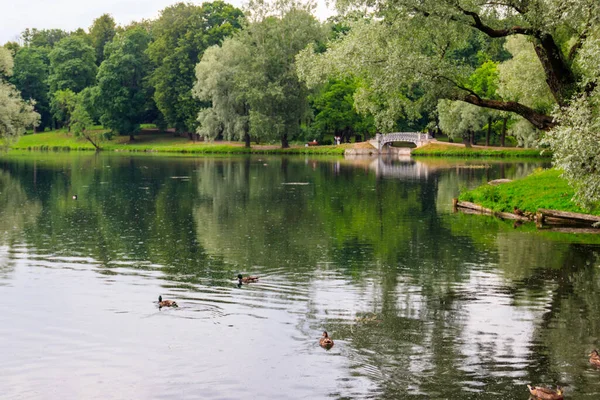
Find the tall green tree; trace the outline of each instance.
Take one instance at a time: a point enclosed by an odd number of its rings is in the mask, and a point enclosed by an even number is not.
[[[313,107],[315,111],[315,116],[312,128],[323,134],[323,133],[342,137],[342,141],[349,141],[351,136],[355,134],[365,135],[375,133],[374,118],[370,115],[365,116],[358,114],[354,106],[354,95],[357,91],[359,86],[356,79],[347,78],[342,80],[330,80],[323,88],[318,95],[314,96],[311,101]]]
[[[69,89],[58,90],[52,94],[52,97],[50,103],[51,110],[54,118],[60,126],[66,126],[70,132],[71,130],[71,116],[77,101],[77,94]]]
[[[249,11],[251,23],[239,34],[238,38],[250,51],[250,60],[246,65],[245,71],[240,78],[242,87],[245,91],[249,109],[250,135],[265,140],[280,140],[283,148],[289,147],[289,140],[299,134],[301,123],[310,119],[310,109],[308,99],[309,91],[305,84],[300,81],[296,73],[295,56],[308,45],[322,42],[326,36],[326,31],[311,13],[312,6],[289,0],[275,3],[271,5],[261,2],[251,2]]]
[[[146,50],[150,41],[150,34],[142,27],[135,27],[117,35],[111,43],[106,46],[105,54],[106,58],[100,66],[97,77],[97,95],[95,102],[99,109],[101,116],[100,120],[103,125],[118,134],[127,135],[133,140],[135,135],[140,129],[140,124],[145,120],[152,94],[148,81],[148,76],[151,71],[150,61],[147,55]]]
[[[96,77],[97,67],[95,63],[95,55],[94,50],[91,46],[87,44],[83,38],[76,36],[70,36],[60,40],[49,54],[50,64],[50,74],[48,80],[51,93],[61,90],[69,89],[76,93],[93,84]]]
[[[175,128],[177,132],[194,132],[197,125],[197,116],[202,103],[193,97],[191,91],[194,84],[194,67],[200,60],[206,48],[221,43],[224,38],[231,35],[240,28],[241,10],[221,1],[203,3],[200,7],[187,3],[178,3],[162,10],[160,18],[153,23],[152,28],[154,40],[148,48],[148,54],[156,66],[151,78],[151,82],[155,89],[154,98],[157,105],[169,125]]]
[[[48,49],[41,47],[30,47],[21,47],[17,52],[14,59],[14,70],[13,75],[10,80],[16,87],[20,91],[23,98],[35,100],[35,108],[41,117],[40,128],[50,127],[52,123],[52,116],[50,112],[50,103],[48,82],[49,70],[49,66]]]
[[[34,111],[33,105],[29,102],[23,101],[17,89],[5,80],[6,77],[10,77],[12,73],[13,63],[10,51],[0,46],[0,137],[5,145],[24,133],[27,128],[37,126],[39,122],[39,114]]]
[[[113,18],[108,14],[104,14],[93,21],[92,25],[89,29],[89,36],[91,44],[95,51],[96,63],[99,66],[104,59],[104,49],[107,43],[111,42],[116,34],[116,24]]]
[[[226,38],[221,46],[214,46],[207,49],[204,54],[201,61],[196,67],[196,83],[193,89],[193,94],[200,100],[206,102],[211,105],[200,110],[198,116],[199,126],[197,132],[206,138],[212,140],[220,136],[227,140],[244,140],[246,147],[250,147],[249,122],[249,108],[245,94],[245,90],[241,87],[239,78],[244,72],[245,65],[251,60],[249,50],[241,41],[231,38]]]
[[[462,138],[466,146],[470,147],[474,142],[475,133],[481,130],[487,122],[488,118],[486,110],[476,106],[463,102],[457,101],[441,100],[438,105],[439,125],[440,129],[451,138]]]
[[[100,150],[100,142],[103,134],[91,131],[90,129],[93,125],[93,120],[86,107],[84,95],[85,96],[83,91],[76,96],[75,104],[71,114],[71,126],[73,134],[77,137],[83,137],[93,145],[97,151]]]

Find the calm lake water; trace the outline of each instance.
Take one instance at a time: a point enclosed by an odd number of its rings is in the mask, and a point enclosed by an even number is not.
[[[410,161],[262,157],[210,158],[35,153],[0,157],[0,359],[2,366],[0,397],[4,399],[528,399],[527,383],[565,386],[567,399],[600,399],[600,371],[588,366],[587,354],[600,343],[600,240],[593,236],[567,236],[479,216],[452,214],[451,200],[461,188],[472,187],[492,179],[524,176],[540,163],[436,160]],[[239,273],[260,275],[260,282],[238,287],[234,277]],[[336,344],[329,352],[317,346],[323,329],[328,331]],[[157,296],[178,301],[180,308],[158,310]]]

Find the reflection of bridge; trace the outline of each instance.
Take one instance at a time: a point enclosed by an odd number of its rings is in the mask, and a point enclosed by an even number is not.
[[[428,165],[417,161],[406,161],[398,162],[398,161],[390,163],[385,161],[380,156],[370,164],[370,169],[374,170],[377,176],[400,178],[405,178],[418,180],[423,178],[427,179],[430,169]]]
[[[409,142],[413,143],[418,147],[422,146],[428,143],[433,140],[431,136],[425,133],[411,132],[395,132],[397,133],[381,134],[377,134],[374,140],[370,141],[371,145],[376,148],[381,152],[385,145],[390,143],[397,142]]]

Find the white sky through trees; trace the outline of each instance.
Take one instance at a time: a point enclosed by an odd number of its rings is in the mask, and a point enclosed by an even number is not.
[[[0,45],[10,41],[17,41],[25,28],[50,29],[62,29],[70,32],[81,27],[87,31],[94,19],[106,13],[111,14],[118,24],[126,24],[144,19],[150,19],[158,17],[159,11],[170,5],[180,2],[182,0],[32,0],[26,1],[0,0]],[[317,18],[324,20],[334,12],[325,5],[325,0],[317,0],[318,6],[316,12]],[[241,8],[245,0],[226,0],[226,2]],[[189,1],[199,5],[203,1]]]

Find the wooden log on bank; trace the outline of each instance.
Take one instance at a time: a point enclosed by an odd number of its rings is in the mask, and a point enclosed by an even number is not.
[[[469,210],[469,213],[476,213],[495,216],[504,219],[524,221],[529,221],[529,218],[525,216],[517,215],[513,213],[503,212],[496,212],[492,210],[471,202],[461,201],[457,199],[453,199],[453,208],[458,209]]]
[[[600,229],[596,228],[575,228],[569,227],[571,228],[565,227],[550,227],[552,228],[544,229],[544,231],[555,232],[565,233],[576,234],[600,234]]]
[[[538,224],[543,225],[544,223],[549,224],[579,225],[590,227],[595,224],[600,223],[600,216],[555,210],[543,209],[539,209],[537,213],[537,220]]]

